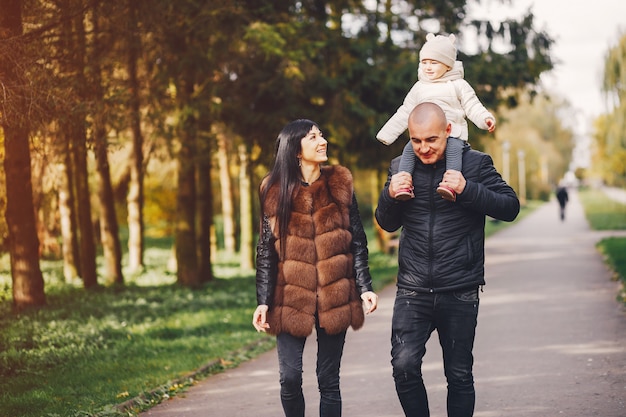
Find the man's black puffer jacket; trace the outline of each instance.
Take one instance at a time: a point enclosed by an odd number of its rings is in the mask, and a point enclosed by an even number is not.
[[[274,238],[268,217],[263,216],[259,239],[257,246],[256,271],[257,305],[271,305],[277,277],[279,257],[275,249]],[[356,285],[359,294],[369,291],[373,291],[371,275],[369,269],[367,239],[362,223],[355,195],[353,193],[349,212],[350,224],[350,231],[352,235],[351,252],[353,256],[354,270]]]
[[[402,203],[389,196],[388,189],[391,176],[398,171],[400,156],[392,161],[387,181],[379,199],[376,216],[379,225],[390,233],[402,227],[398,256],[398,287],[419,292],[433,292],[448,291],[475,287],[484,284],[484,237],[485,215],[504,221],[513,221],[519,213],[520,205],[514,190],[504,181],[493,165],[492,158],[488,155],[471,149],[467,146],[463,155],[463,174],[467,182],[466,187],[454,203],[444,200],[435,192],[445,172],[445,159],[432,165],[425,165],[418,158],[413,176],[415,198]]]

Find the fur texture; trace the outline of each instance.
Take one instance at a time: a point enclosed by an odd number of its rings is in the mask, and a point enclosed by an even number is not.
[[[349,209],[352,201],[353,187],[352,175],[348,169],[340,166],[323,167],[321,177],[309,186],[301,186],[294,197],[292,214],[288,227],[285,258],[279,260],[277,281],[272,304],[268,313],[269,333],[276,334],[286,332],[297,337],[305,337],[312,333],[317,312],[320,324],[329,334],[336,334],[351,327],[356,330],[363,325],[364,315],[360,297],[356,289],[351,250],[352,236],[350,232]],[[267,195],[265,211],[273,225],[276,249],[279,253],[280,243],[276,228],[277,188],[272,188]]]

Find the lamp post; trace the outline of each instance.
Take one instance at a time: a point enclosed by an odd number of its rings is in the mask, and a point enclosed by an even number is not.
[[[517,157],[518,155],[518,178],[519,194],[520,204],[525,206],[526,202],[526,184],[525,177],[526,173],[525,162],[525,154],[523,150],[518,150]]]
[[[503,165],[502,170],[503,168],[503,174],[502,175],[504,180],[508,183],[510,178],[510,159],[509,154],[510,148],[510,144],[508,141],[504,141],[502,145],[502,155]]]
[[[549,184],[549,177],[550,179],[549,170],[548,157],[544,154],[543,153],[540,158],[541,168],[541,178],[542,184],[546,185]]]

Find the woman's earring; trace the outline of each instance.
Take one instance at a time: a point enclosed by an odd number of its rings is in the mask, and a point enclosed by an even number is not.
[[[300,157],[296,158],[298,159],[298,166],[301,167],[301,158]]]

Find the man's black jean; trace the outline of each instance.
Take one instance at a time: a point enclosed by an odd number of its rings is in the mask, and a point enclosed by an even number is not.
[[[425,346],[432,333],[436,328],[443,353],[444,370],[448,385],[447,408],[449,417],[471,417],[474,411],[475,399],[474,383],[472,374],[473,360],[472,350],[473,348],[479,303],[477,287],[473,289],[440,293],[420,293],[398,288],[395,301],[392,322],[392,357],[393,375],[399,400],[407,417],[429,417],[428,399],[421,371],[422,360],[426,350]]]
[[[316,370],[320,395],[320,408],[319,413],[320,417],[340,417],[342,408],[339,379],[340,366],[345,340],[346,330],[336,335],[329,335],[316,322],[317,342],[318,346]],[[303,363],[302,359],[306,338],[300,338],[284,333],[277,335],[277,346],[281,389],[280,393],[283,409],[286,417],[305,417],[305,402],[302,389],[302,381]]]

